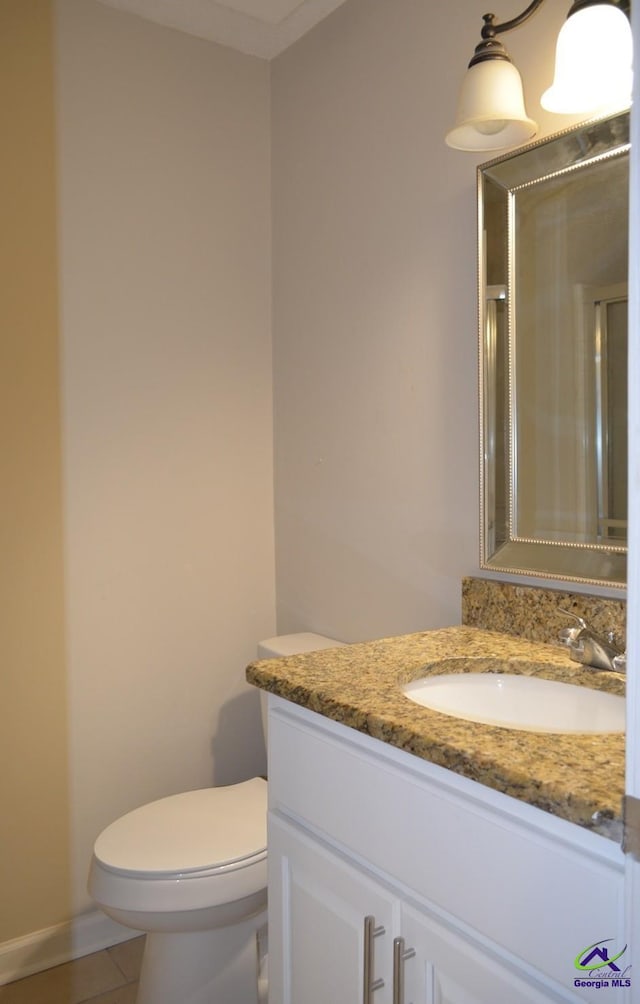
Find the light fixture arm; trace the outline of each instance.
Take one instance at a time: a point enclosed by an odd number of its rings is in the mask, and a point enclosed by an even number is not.
[[[532,0],[528,7],[520,14],[508,21],[495,25],[494,22],[495,14],[486,14],[482,17],[485,23],[481,31],[482,38],[485,39],[493,38],[495,35],[512,30],[523,23],[540,7],[544,0]]]
[[[503,59],[511,62],[510,58],[504,46],[496,36],[501,33],[510,31],[523,23],[540,7],[544,0],[533,0],[522,13],[511,19],[499,24],[495,24],[495,16],[492,12],[483,15],[484,24],[481,30],[482,41],[476,46],[473,57],[469,63],[469,67],[488,59]]]

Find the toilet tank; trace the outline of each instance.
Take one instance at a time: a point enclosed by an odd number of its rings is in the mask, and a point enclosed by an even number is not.
[[[344,643],[331,638],[310,632],[302,632],[273,637],[258,643],[257,652],[259,659],[281,657],[315,651],[342,646]]]
[[[305,653],[343,646],[344,643],[331,638],[310,632],[302,632],[273,637],[259,642],[257,648],[258,659],[276,658]],[[266,746],[267,742],[267,692],[261,690],[260,694],[263,731]]]

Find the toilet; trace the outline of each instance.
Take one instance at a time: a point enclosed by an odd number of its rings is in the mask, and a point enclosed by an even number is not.
[[[232,785],[184,792],[143,805],[112,823],[96,838],[87,885],[92,899],[107,915],[122,925],[147,934],[136,1004],[265,1004],[266,996],[265,978],[259,979],[258,937],[267,920],[267,782],[258,777]],[[343,643],[310,632],[274,637],[258,644],[258,658],[280,657],[339,646]]]

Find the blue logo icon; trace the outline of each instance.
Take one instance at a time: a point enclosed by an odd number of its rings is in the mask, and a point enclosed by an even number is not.
[[[594,943],[581,951],[576,957],[574,961],[575,968],[582,972],[591,972],[608,966],[612,973],[620,973],[620,968],[615,964],[627,950],[627,945],[617,954],[610,958],[609,951],[605,946],[614,939],[606,939],[603,941]]]
[[[574,987],[581,988],[605,989],[612,987],[631,987],[631,965],[623,969],[624,963],[618,964],[627,949],[627,944],[619,951],[610,947],[614,939],[605,939],[587,946],[578,953],[574,960],[574,967],[581,975],[574,979]]]

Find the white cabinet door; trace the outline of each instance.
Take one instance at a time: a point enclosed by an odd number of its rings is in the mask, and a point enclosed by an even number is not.
[[[558,1001],[576,1001],[575,997],[569,993],[558,996],[546,989],[542,992],[506,967],[489,953],[439,922],[408,906],[403,906],[401,928],[406,953],[412,950],[416,953],[398,964],[404,969],[404,992],[398,992],[394,1004],[547,1004]]]
[[[393,938],[399,929],[399,901],[368,876],[296,828],[269,814],[269,895],[271,923],[269,941],[269,999],[272,1004],[362,1004],[366,978],[365,917],[374,917],[373,926],[382,930],[370,940],[369,981],[374,989],[371,995],[372,1004],[386,1004],[391,1001]]]

